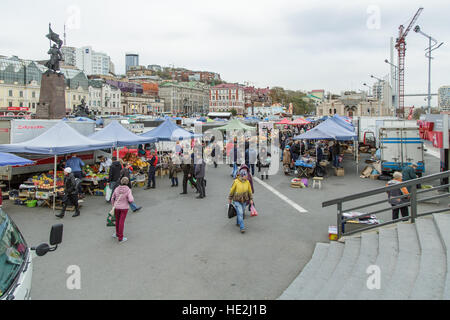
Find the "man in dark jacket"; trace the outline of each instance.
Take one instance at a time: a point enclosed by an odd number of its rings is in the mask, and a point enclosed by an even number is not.
[[[291,149],[292,159],[294,162],[294,163],[299,159],[301,151],[300,141],[298,139],[294,144]]]
[[[113,194],[115,189],[115,188],[119,186],[120,184],[120,179],[121,175],[122,167],[121,163],[117,160],[117,157],[113,157],[112,160],[113,162],[110,168],[108,181],[110,187],[112,191]]]
[[[181,165],[183,172],[183,192],[180,194],[184,195],[187,194],[187,186],[189,180],[193,186],[198,190],[198,188],[194,180],[194,167],[193,162],[190,157],[191,156],[183,156],[183,160]]]
[[[199,191],[200,195],[196,198],[198,199],[202,199],[206,197],[205,182],[205,178],[206,164],[201,155],[197,156],[196,157],[195,171],[194,173],[197,180],[197,187]]]
[[[402,173],[402,181],[405,182],[415,179],[417,179],[417,175],[415,170],[417,169],[418,165],[415,163],[412,164],[403,168]],[[411,186],[410,186],[406,188],[409,190],[407,191],[411,192]],[[420,189],[420,185],[416,186]]]
[[[335,168],[339,168],[339,158],[341,151],[340,145],[338,141],[335,141],[333,147],[332,147],[333,165]]]
[[[65,178],[64,179],[64,194],[62,212],[58,215],[55,216],[59,218],[64,218],[66,209],[68,205],[73,205],[75,208],[75,213],[72,217],[76,217],[80,215],[80,212],[78,202],[78,192],[76,179],[72,172],[72,168],[66,168],[64,171]]]
[[[146,189],[147,190],[156,188],[156,180],[155,178],[156,174],[156,170],[158,162],[155,149],[154,151],[153,149],[151,152],[150,158],[146,161],[149,163],[148,179],[148,183]]]

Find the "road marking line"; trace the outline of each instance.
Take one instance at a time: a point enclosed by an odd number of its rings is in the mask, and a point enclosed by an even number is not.
[[[289,198],[282,194],[272,187],[258,178],[254,177],[252,178],[259,183],[267,189],[273,193],[281,199],[287,203],[295,209],[301,213],[308,213],[308,211],[293,201],[289,199]]]

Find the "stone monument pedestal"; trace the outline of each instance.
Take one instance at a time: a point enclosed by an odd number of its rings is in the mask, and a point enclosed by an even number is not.
[[[65,78],[63,74],[57,73],[47,72],[42,75],[40,94],[40,98],[36,110],[36,119],[63,119],[66,115],[65,92]]]

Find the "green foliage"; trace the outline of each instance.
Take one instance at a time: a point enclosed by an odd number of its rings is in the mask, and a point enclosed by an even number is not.
[[[233,117],[237,115],[237,110],[234,108],[232,108],[231,111]]]
[[[285,90],[281,87],[273,87],[270,92],[270,95],[274,104],[279,103],[287,107],[292,103],[294,107],[294,115],[303,115],[311,113],[315,110],[315,106],[313,102],[308,99],[306,93],[298,90],[296,91],[289,90]]]

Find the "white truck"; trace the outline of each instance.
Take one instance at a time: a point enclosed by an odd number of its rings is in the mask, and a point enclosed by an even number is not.
[[[9,144],[18,143],[30,140],[40,135],[59,122],[61,120],[17,120],[0,120],[0,144]],[[54,157],[47,155],[18,154],[18,155],[36,162],[32,165],[24,166],[10,166],[0,167],[0,180],[5,181],[15,181],[22,182],[23,176],[39,172],[49,171],[54,169]],[[85,136],[89,136],[95,132],[95,123],[83,121],[67,121],[67,124]],[[99,150],[97,151],[81,152],[77,154],[86,165],[93,165],[100,154],[111,158],[111,152],[107,150],[103,151]],[[58,161],[63,157],[61,156]]]
[[[358,117],[354,120],[354,124],[357,129],[359,138],[359,144],[362,146],[369,146],[373,148],[376,148],[380,146],[379,132],[380,128],[393,127],[417,127],[417,121],[401,120],[397,118],[393,117]]]
[[[19,229],[8,215],[0,207],[0,300],[27,300],[31,299],[32,270],[33,268],[33,256],[42,256],[48,253],[56,250],[58,245],[62,242],[63,232],[63,225],[59,224],[52,227],[50,235],[50,244],[42,244],[36,247],[29,248]]]
[[[397,171],[402,171],[403,168],[413,163],[417,163],[419,167],[415,170],[419,175],[425,172],[424,155],[424,145],[422,140],[420,137],[418,128],[410,127],[384,127],[379,129],[379,134],[381,162],[382,172],[388,174]]]

